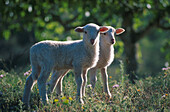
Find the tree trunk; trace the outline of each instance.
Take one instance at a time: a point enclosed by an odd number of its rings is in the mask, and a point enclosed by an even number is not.
[[[126,29],[125,33],[122,34],[122,37],[120,37],[124,44],[124,52],[126,57],[125,58],[125,64],[126,74],[129,74],[129,78],[132,83],[135,83],[134,80],[137,79],[135,75],[137,70],[137,64],[138,66],[136,55],[136,43],[135,38],[136,40],[135,34],[134,36],[135,33],[133,29],[133,12],[129,12],[131,11],[128,12],[123,15],[123,18],[122,27]]]
[[[128,42],[127,43],[123,43],[126,44],[124,46],[124,50],[126,57],[125,59],[126,63],[126,67],[125,65],[126,69],[126,73],[129,74],[129,78],[132,83],[136,83],[133,81],[138,78],[136,78],[136,73],[138,66],[137,67],[138,63],[137,65],[136,49],[136,43]]]

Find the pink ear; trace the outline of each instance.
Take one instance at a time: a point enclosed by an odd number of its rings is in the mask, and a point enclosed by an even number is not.
[[[125,30],[123,28],[119,28],[117,29],[116,30],[116,35],[118,35],[124,32]]]
[[[76,30],[74,31],[79,32],[84,32],[84,28],[82,27],[78,27],[74,29]]]
[[[108,31],[108,28],[106,27],[101,27],[100,30],[100,32],[104,32]]]

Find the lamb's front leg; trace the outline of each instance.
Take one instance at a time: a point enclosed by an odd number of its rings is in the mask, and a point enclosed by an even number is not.
[[[48,101],[48,99],[46,91],[46,82],[50,74],[51,69],[50,71],[50,69],[46,69],[44,66],[44,69],[41,69],[41,72],[39,77],[37,81],[38,85],[39,93],[41,97],[44,104],[46,104]]]
[[[110,99],[112,95],[111,95],[108,84],[108,79],[107,68],[102,68],[101,71],[102,77],[104,88],[104,92],[105,92],[109,95]]]
[[[84,81],[82,87],[82,95],[85,96],[85,87],[87,83],[87,70],[83,70],[83,79]]]
[[[81,66],[78,66],[74,68],[75,74],[75,78],[77,85],[77,94],[76,99],[79,100],[80,103],[83,104],[84,104],[84,102],[82,98],[82,85],[84,80],[83,79],[83,75],[82,77],[83,73],[83,72],[82,68],[79,67]]]

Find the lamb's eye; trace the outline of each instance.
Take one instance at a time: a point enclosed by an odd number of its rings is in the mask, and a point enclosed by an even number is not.
[[[106,33],[102,33],[105,35],[106,35]]]
[[[87,34],[86,30],[84,33]]]

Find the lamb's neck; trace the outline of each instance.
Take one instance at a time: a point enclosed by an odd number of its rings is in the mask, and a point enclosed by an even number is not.
[[[113,45],[109,44],[100,43],[100,52],[104,52],[108,54],[111,54],[109,53],[114,52],[114,48]]]
[[[99,53],[99,42],[98,41],[94,44],[96,45],[90,46],[84,43],[84,45],[85,49],[89,56],[92,56],[100,54]]]
[[[100,44],[100,52],[99,59],[101,59],[101,58],[106,61],[110,60],[113,56],[114,58],[114,49],[113,45],[109,44]]]

